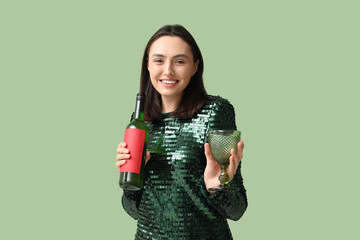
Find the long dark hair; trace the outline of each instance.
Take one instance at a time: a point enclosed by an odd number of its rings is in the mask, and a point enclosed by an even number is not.
[[[140,93],[145,94],[146,96],[145,106],[144,110],[145,120],[149,121],[152,120],[159,120],[162,118],[161,111],[161,96],[152,85],[150,78],[149,72],[147,67],[150,49],[153,43],[161,37],[168,36],[179,37],[185,41],[190,47],[193,55],[194,63],[199,59],[198,67],[196,73],[192,76],[188,85],[185,89],[180,103],[176,110],[170,114],[171,116],[186,119],[193,117],[195,113],[199,111],[206,99],[207,94],[203,82],[203,77],[202,79],[204,65],[202,55],[196,42],[190,33],[181,25],[166,25],[159,29],[150,39],[146,45],[142,61],[140,89]]]

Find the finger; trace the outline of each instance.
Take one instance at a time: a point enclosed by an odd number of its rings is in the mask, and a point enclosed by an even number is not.
[[[231,149],[231,156],[235,164],[235,171],[238,165],[241,160],[240,156],[239,155],[239,151],[236,153],[234,149]]]
[[[244,148],[244,142],[242,141],[241,140],[238,144],[238,150],[241,150],[241,152]]]
[[[231,149],[231,156],[236,157],[237,155],[234,149]]]
[[[122,161],[117,161],[116,164],[117,167],[119,168],[126,163],[126,160],[120,160]]]
[[[231,149],[231,157],[233,161],[235,164],[235,168],[236,170],[237,165],[240,161],[239,155],[236,153],[234,149]]]
[[[235,174],[238,164],[237,163],[234,156],[232,156],[234,155],[230,156],[229,161],[228,174],[230,178],[230,180],[232,179]]]
[[[124,154],[129,153],[129,150],[126,148],[118,147],[117,150],[118,153]]]
[[[208,143],[205,143],[204,148],[205,152],[205,156],[206,156],[208,162],[211,161],[215,161],[213,158],[212,154],[211,153],[210,147]]]
[[[147,150],[146,155],[145,164],[150,160],[151,156],[150,152],[148,151]]]
[[[238,155],[237,153],[239,161],[241,161],[242,157],[243,157],[243,153],[244,145],[243,141],[242,141],[238,143]]]
[[[132,156],[129,154],[117,154],[116,158],[118,162],[119,161],[124,160],[124,159],[128,159]]]
[[[211,152],[210,146],[209,143],[205,143],[204,147],[206,159],[207,161],[206,165],[208,166],[206,167],[209,167],[215,171],[220,171],[220,166],[215,160]]]

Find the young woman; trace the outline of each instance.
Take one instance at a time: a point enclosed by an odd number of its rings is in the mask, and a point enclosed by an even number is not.
[[[195,41],[189,32],[183,27],[179,25],[168,25],[161,28],[151,37],[145,49],[142,65],[140,92],[146,95],[145,109],[144,113],[146,122],[149,128],[148,150],[146,161],[144,187],[139,191],[124,191],[122,198],[122,204],[126,212],[132,217],[138,221],[135,239],[197,239],[226,240],[233,239],[226,219],[237,220],[243,215],[247,207],[246,191],[244,187],[240,169],[244,145],[242,141],[238,143],[238,153],[231,151],[230,163],[228,173],[231,179],[230,186],[238,187],[241,191],[225,192],[213,192],[206,190],[212,187],[217,187],[219,183],[220,167],[213,158],[207,142],[207,135],[209,130],[224,129],[236,130],[234,108],[228,101],[220,97],[207,95],[203,83],[203,61],[201,53]],[[129,161],[130,155],[125,142],[119,144],[117,151],[117,168]]]

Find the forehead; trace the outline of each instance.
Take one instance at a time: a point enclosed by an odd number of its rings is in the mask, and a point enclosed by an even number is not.
[[[161,37],[155,41],[153,43],[150,48],[149,52],[149,56],[156,53],[157,54],[161,54],[167,56],[167,55],[171,56],[179,54],[185,54],[189,56],[190,57],[192,57],[191,49],[189,45],[182,39],[180,37],[164,36],[162,37]]]

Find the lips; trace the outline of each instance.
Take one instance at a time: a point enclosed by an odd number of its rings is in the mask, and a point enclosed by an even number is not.
[[[168,87],[172,87],[176,85],[179,81],[174,79],[161,79],[160,82],[161,82],[163,86]]]

